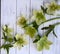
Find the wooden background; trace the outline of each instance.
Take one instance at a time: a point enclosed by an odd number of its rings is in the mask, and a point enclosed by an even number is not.
[[[34,9],[38,9],[36,10],[40,9],[40,6],[43,5],[43,0],[1,0],[1,26],[7,24],[14,29],[14,34],[13,32],[14,36],[16,33],[23,33],[23,31],[17,26],[16,22],[18,18],[21,14],[25,15],[28,19],[29,17],[32,13],[33,8]],[[31,37],[27,37],[29,42],[29,44],[28,45],[24,47],[20,50],[17,48],[11,48],[9,54],[60,54],[60,40],[58,37],[57,39],[53,36],[52,36],[52,33],[51,35],[52,37],[50,37],[49,38],[52,42],[53,40],[53,45],[51,45],[50,50],[37,51],[34,45],[33,44],[31,39],[29,38]],[[1,54],[6,54],[6,50],[2,49],[1,52]],[[51,16],[46,15],[47,19],[51,18]],[[3,40],[1,40],[1,45],[3,42]],[[2,37],[2,32],[1,35]],[[47,1],[48,1],[49,0],[47,0]],[[59,2],[58,1],[58,3],[59,3]],[[30,13],[31,13],[31,14],[30,15]]]

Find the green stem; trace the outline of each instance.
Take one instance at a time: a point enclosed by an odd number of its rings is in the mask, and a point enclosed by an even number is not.
[[[9,49],[7,49],[7,54],[9,54]]]
[[[53,20],[60,19],[60,17],[55,17],[57,18],[53,18],[45,21],[40,24],[40,25],[46,22]]]
[[[59,25],[60,23],[59,21],[58,23],[54,24],[54,26]]]
[[[53,18],[45,21],[40,24],[40,25],[46,22],[53,20],[60,19],[60,17],[55,17],[57,18]],[[24,26],[23,28],[24,28],[34,23],[35,21],[31,23]]]

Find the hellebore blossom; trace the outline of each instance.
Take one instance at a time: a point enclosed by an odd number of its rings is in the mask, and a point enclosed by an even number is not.
[[[49,41],[46,36],[43,36],[37,43],[37,49],[40,51],[44,49],[49,49],[49,48],[52,43],[52,42]]]
[[[12,37],[12,33],[10,32],[14,31],[9,27],[6,25],[2,27],[4,28],[2,28],[3,30],[3,34],[4,32],[5,36],[10,37]]]
[[[24,27],[25,26],[27,21],[26,20],[24,16],[22,16],[18,19],[17,23],[19,26]]]
[[[16,34],[15,39],[16,37],[16,40],[14,46],[20,48],[24,46],[25,45],[27,45],[27,41],[25,37],[23,36],[25,35]]]
[[[47,12],[48,14],[52,14],[56,12],[54,11],[60,10],[60,4],[59,6],[56,2],[52,2],[48,5],[47,6]]]
[[[37,25],[38,25],[42,24],[40,23],[46,20],[44,14],[42,10],[38,11],[34,11],[34,15],[36,20]]]
[[[27,34],[32,38],[35,36],[36,32],[37,32],[35,28],[31,26],[29,26],[25,28],[25,30],[26,34]]]

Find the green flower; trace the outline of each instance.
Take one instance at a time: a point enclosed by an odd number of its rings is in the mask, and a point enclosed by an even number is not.
[[[2,28],[3,33],[2,31],[3,35],[2,39],[5,41],[3,42],[10,42],[11,43],[13,41],[12,30],[8,25],[4,25]]]
[[[11,28],[6,25],[5,26],[4,25],[2,29],[5,34],[5,36],[7,36],[11,37],[12,36],[11,32],[13,31]]]
[[[16,34],[15,39],[16,37],[16,43],[15,41],[14,47],[16,47],[20,48],[27,44],[27,40],[25,39],[24,35]]]
[[[32,39],[34,37],[36,33],[36,29],[34,27],[30,26],[26,27],[25,30],[26,34],[28,34]]]
[[[43,36],[37,43],[37,49],[40,51],[44,49],[45,47],[45,49],[49,49],[49,46],[53,43],[49,41],[46,36]]]
[[[46,20],[44,14],[42,10],[38,11],[34,11],[34,15],[36,20],[37,25],[40,25],[40,23]]]
[[[27,21],[26,21],[25,17],[21,16],[18,20],[17,23],[19,26],[24,27],[25,26]]]
[[[52,2],[46,7],[48,8],[47,11],[48,14],[53,14],[56,10],[60,10],[60,5],[56,4],[56,2]]]

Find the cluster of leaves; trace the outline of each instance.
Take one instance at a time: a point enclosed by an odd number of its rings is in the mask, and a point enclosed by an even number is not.
[[[2,46],[0,46],[0,49],[3,48],[7,50],[7,54],[9,54],[9,49],[12,47],[16,47],[14,46],[19,47],[20,47],[20,48],[25,45],[27,44],[27,40],[25,39],[23,35],[17,34],[13,36],[12,31],[13,30],[9,27],[7,26],[9,25],[5,25],[4,27],[3,25],[2,31],[3,35],[2,39],[4,40],[4,44],[3,42]]]

